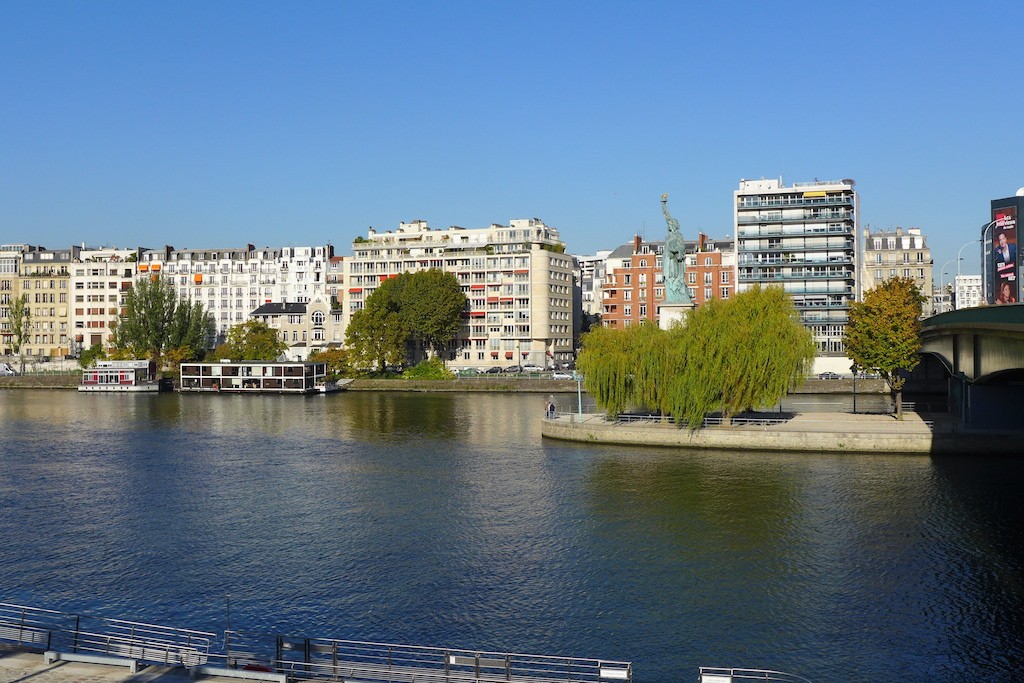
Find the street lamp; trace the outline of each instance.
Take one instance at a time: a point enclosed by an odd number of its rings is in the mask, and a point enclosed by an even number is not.
[[[961,256],[963,249],[972,244],[978,243],[982,243],[982,238],[978,238],[980,239],[970,241],[961,246],[958,251],[957,264],[957,277],[961,276],[960,269],[960,262],[964,261]]]
[[[946,293],[945,288],[945,278],[948,273],[945,270],[947,266],[953,262],[959,259],[951,259],[944,263],[941,269],[942,271],[940,278],[940,296],[945,296]],[[943,312],[946,312],[947,309],[944,308]]]
[[[851,366],[851,371],[853,378],[853,413],[856,414],[857,412],[857,376],[859,368],[858,363],[853,363]]]

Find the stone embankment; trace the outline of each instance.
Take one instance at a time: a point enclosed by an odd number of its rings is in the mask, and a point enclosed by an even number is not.
[[[0,377],[0,390],[5,389],[76,389],[81,380],[81,373],[70,373],[68,374],[50,374],[7,376]]]
[[[747,424],[729,427],[713,426],[694,431],[655,418],[647,420],[609,421],[602,415],[568,413],[542,421],[542,435],[549,438],[592,443],[716,450],[905,454],[1003,454],[1015,451],[1020,434],[962,432],[948,415],[921,415],[908,412],[902,422],[890,415],[830,413],[794,414],[781,424]]]

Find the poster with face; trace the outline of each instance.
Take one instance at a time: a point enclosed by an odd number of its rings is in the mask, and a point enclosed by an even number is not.
[[[1016,303],[1019,295],[1017,241],[1017,212],[1016,207],[995,208],[992,252],[993,256],[993,282],[994,304]]]

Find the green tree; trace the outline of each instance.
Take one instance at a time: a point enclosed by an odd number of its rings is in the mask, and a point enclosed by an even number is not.
[[[725,301],[713,300],[690,313],[685,324],[665,331],[649,324],[618,330],[596,328],[585,335],[577,366],[584,374],[588,392],[611,415],[630,407],[657,409],[696,430],[709,412],[721,411],[725,425],[738,412],[774,403],[785,394],[793,383],[802,381],[816,352],[810,334],[800,323],[790,300],[780,288],[752,289]]]
[[[398,310],[406,322],[410,336],[418,349],[424,347],[435,355],[443,355],[457,335],[461,326],[461,314],[466,306],[467,300],[455,275],[438,269],[402,274],[398,279],[400,287]]]
[[[724,301],[714,300],[712,304],[694,311],[686,326],[695,323],[687,361],[695,360],[701,372],[684,374],[683,388],[689,393],[701,393],[707,409],[717,403],[715,410],[721,411],[724,423],[728,424],[736,413],[777,402],[794,383],[803,381],[815,355],[815,348],[811,334],[801,323],[789,297],[780,287],[755,287]],[[688,421],[692,427],[695,414]]]
[[[29,338],[31,318],[31,310],[28,304],[28,295],[13,298],[9,310],[9,319],[11,326],[11,340],[13,352],[19,356],[20,364],[20,372],[24,374],[25,362],[23,354],[23,345]]]
[[[184,361],[200,360],[205,354],[215,333],[215,323],[213,317],[206,310],[202,303],[198,301],[190,302],[179,302],[175,309],[168,332],[166,349],[175,351],[176,360],[174,364],[179,364]]]
[[[399,365],[404,363],[406,355],[406,341],[409,336],[408,325],[400,312],[402,285],[401,278],[391,278],[383,282],[365,301],[364,308],[354,313],[346,329],[346,344],[350,350],[353,363],[360,368],[371,368],[383,371],[387,365]]]
[[[114,347],[120,351],[128,351],[132,357],[154,360],[160,367],[162,353],[168,348],[168,340],[177,304],[175,291],[170,281],[151,276],[137,281],[127,293],[125,299],[124,314],[120,317],[114,330]]]
[[[902,420],[902,390],[906,379],[899,374],[901,370],[910,371],[920,362],[921,328],[920,319],[924,298],[911,278],[894,277],[868,291],[863,301],[852,304],[844,339],[847,353],[857,366],[876,371],[886,380],[894,399],[897,420]]]
[[[82,351],[78,359],[78,363],[83,369],[92,367],[96,361],[107,359],[107,354],[102,344],[95,344],[87,349]]]
[[[345,349],[334,348],[320,350],[318,349],[313,351],[309,356],[308,361],[324,362],[330,379],[337,379],[342,377],[349,376],[353,373],[349,351]]]
[[[257,320],[250,320],[244,323],[232,326],[228,331],[225,343],[217,347],[214,352],[215,358],[237,360],[257,360],[270,361],[274,360],[287,350],[287,345],[279,337],[277,331],[271,328],[264,322]]]

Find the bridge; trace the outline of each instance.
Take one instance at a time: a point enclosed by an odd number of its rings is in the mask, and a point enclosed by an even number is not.
[[[943,366],[949,375],[949,394],[951,407],[959,413],[965,427],[1012,429],[1024,429],[1012,411],[1024,402],[1024,304],[980,307],[948,312],[930,317],[923,322],[921,353],[933,355]]]

